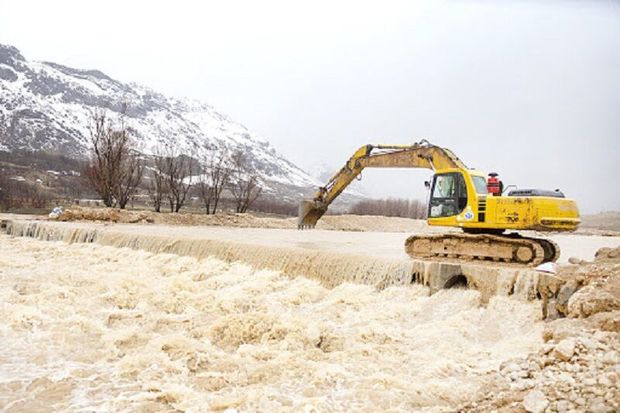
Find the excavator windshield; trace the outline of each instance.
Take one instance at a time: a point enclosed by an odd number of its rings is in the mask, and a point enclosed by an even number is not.
[[[467,206],[467,192],[465,182],[461,173],[448,173],[446,174],[437,174],[434,177],[429,206],[429,217],[433,218],[453,216],[459,214]]]

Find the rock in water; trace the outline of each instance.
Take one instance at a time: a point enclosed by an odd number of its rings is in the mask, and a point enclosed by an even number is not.
[[[558,311],[564,315],[568,315],[568,302],[570,298],[579,288],[579,284],[576,281],[572,280],[565,284],[561,287],[557,297],[556,308]]]
[[[620,310],[620,298],[611,293],[591,284],[577,291],[569,298],[567,308],[569,317],[580,318],[585,318],[601,312],[606,312]]]
[[[568,262],[571,264],[578,265],[582,263],[582,260],[579,258],[572,256],[568,259]]]

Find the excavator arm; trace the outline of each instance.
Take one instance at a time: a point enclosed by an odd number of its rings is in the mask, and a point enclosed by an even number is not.
[[[365,145],[359,148],[339,171],[328,181],[326,186],[320,187],[313,200],[302,200],[299,206],[298,228],[313,228],[331,204],[366,167],[378,168],[424,168],[433,170],[450,168],[467,169],[461,160],[449,150],[431,144],[425,140],[409,145]]]

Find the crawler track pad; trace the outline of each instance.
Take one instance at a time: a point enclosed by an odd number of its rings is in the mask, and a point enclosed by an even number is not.
[[[559,256],[559,248],[556,244],[543,239],[503,236],[484,234],[477,235],[465,234],[444,234],[440,235],[413,235],[406,240],[405,249],[409,256],[413,258],[446,258],[470,261],[475,260],[489,260],[531,266],[535,266],[547,261],[555,261]]]

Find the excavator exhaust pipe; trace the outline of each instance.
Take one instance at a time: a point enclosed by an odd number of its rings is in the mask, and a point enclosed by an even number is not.
[[[310,200],[302,200],[299,205],[298,214],[298,229],[307,229],[314,228],[319,220],[323,215],[326,212],[327,208],[321,205],[318,201]]]

